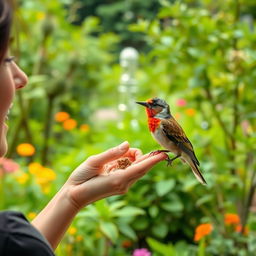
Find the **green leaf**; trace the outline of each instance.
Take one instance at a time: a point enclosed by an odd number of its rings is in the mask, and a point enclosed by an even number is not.
[[[118,230],[117,228],[113,223],[109,222],[100,222],[100,225],[99,226],[102,233],[114,243],[117,241],[118,235]]]
[[[161,205],[163,209],[169,212],[179,212],[183,210],[183,204],[179,201],[176,200],[176,201],[162,203]]]
[[[173,247],[171,244],[166,245],[162,243],[161,243],[156,240],[152,238],[146,238],[147,242],[153,251],[155,251],[161,253],[161,255],[166,256],[174,256],[176,255]]]
[[[137,236],[134,230],[128,225],[124,223],[119,223],[118,226],[119,229],[122,234],[135,241],[136,239],[137,241]]]
[[[158,223],[158,224],[153,226],[152,229],[153,234],[158,237],[160,238],[164,238],[167,235],[168,231],[168,225],[166,223],[160,222],[162,223]]]
[[[110,211],[114,211],[113,212],[117,210],[127,204],[126,203],[125,201],[115,201],[117,202],[112,202],[110,205]]]
[[[213,197],[213,195],[212,194],[209,194],[205,195],[200,198],[196,201],[196,205],[197,207],[203,205],[204,203],[212,201]]]
[[[149,209],[149,213],[152,218],[154,218],[158,215],[159,211],[159,209],[156,205],[152,205]]]
[[[135,220],[133,224],[133,227],[137,230],[145,230],[150,224],[148,219],[146,218],[139,218]]]
[[[117,217],[130,217],[139,215],[143,215],[145,213],[144,210],[141,209],[136,207],[130,206],[126,206],[128,207],[125,207],[115,212],[113,215]]]
[[[163,196],[172,190],[175,186],[175,180],[171,179],[169,180],[164,180],[160,181],[157,183],[156,184],[156,191],[158,196]]]

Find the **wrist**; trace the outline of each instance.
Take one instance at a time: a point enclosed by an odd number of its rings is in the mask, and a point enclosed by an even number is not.
[[[74,214],[75,215],[79,212],[82,207],[77,203],[73,196],[74,185],[71,185],[67,183],[65,183],[56,196],[58,197],[59,204],[63,204],[63,207],[66,209],[64,210]]]
[[[32,222],[32,223],[46,238],[54,249],[55,249],[65,233],[67,229],[78,212],[78,209],[70,199],[70,194],[69,190],[70,190],[68,186],[63,186],[47,205],[36,217]]]

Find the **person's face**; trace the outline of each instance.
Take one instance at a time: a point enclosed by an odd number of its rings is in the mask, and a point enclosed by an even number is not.
[[[5,123],[7,119],[8,110],[10,109],[15,93],[15,91],[22,88],[26,85],[28,80],[26,75],[15,63],[7,54],[0,64],[0,157],[4,156],[7,151],[7,142],[6,138],[8,127]]]

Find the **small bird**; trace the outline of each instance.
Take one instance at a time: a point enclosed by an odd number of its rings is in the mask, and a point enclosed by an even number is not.
[[[196,156],[191,142],[190,142],[182,128],[174,118],[171,114],[169,106],[165,101],[161,99],[156,97],[150,99],[145,102],[135,102],[145,107],[146,107],[146,114],[147,112],[149,130],[156,141],[163,147],[168,150],[159,150],[156,152],[171,152],[176,155],[173,159],[167,158],[168,164],[169,166],[174,159],[180,158],[190,166],[195,176],[199,182],[205,185],[207,184],[198,167],[200,165],[198,160]]]

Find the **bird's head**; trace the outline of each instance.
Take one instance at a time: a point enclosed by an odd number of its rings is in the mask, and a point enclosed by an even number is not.
[[[148,99],[147,101],[143,102],[135,102],[147,108],[146,109],[146,110],[148,117],[165,118],[163,119],[170,118],[171,116],[169,106],[164,100],[155,97],[155,98]]]

